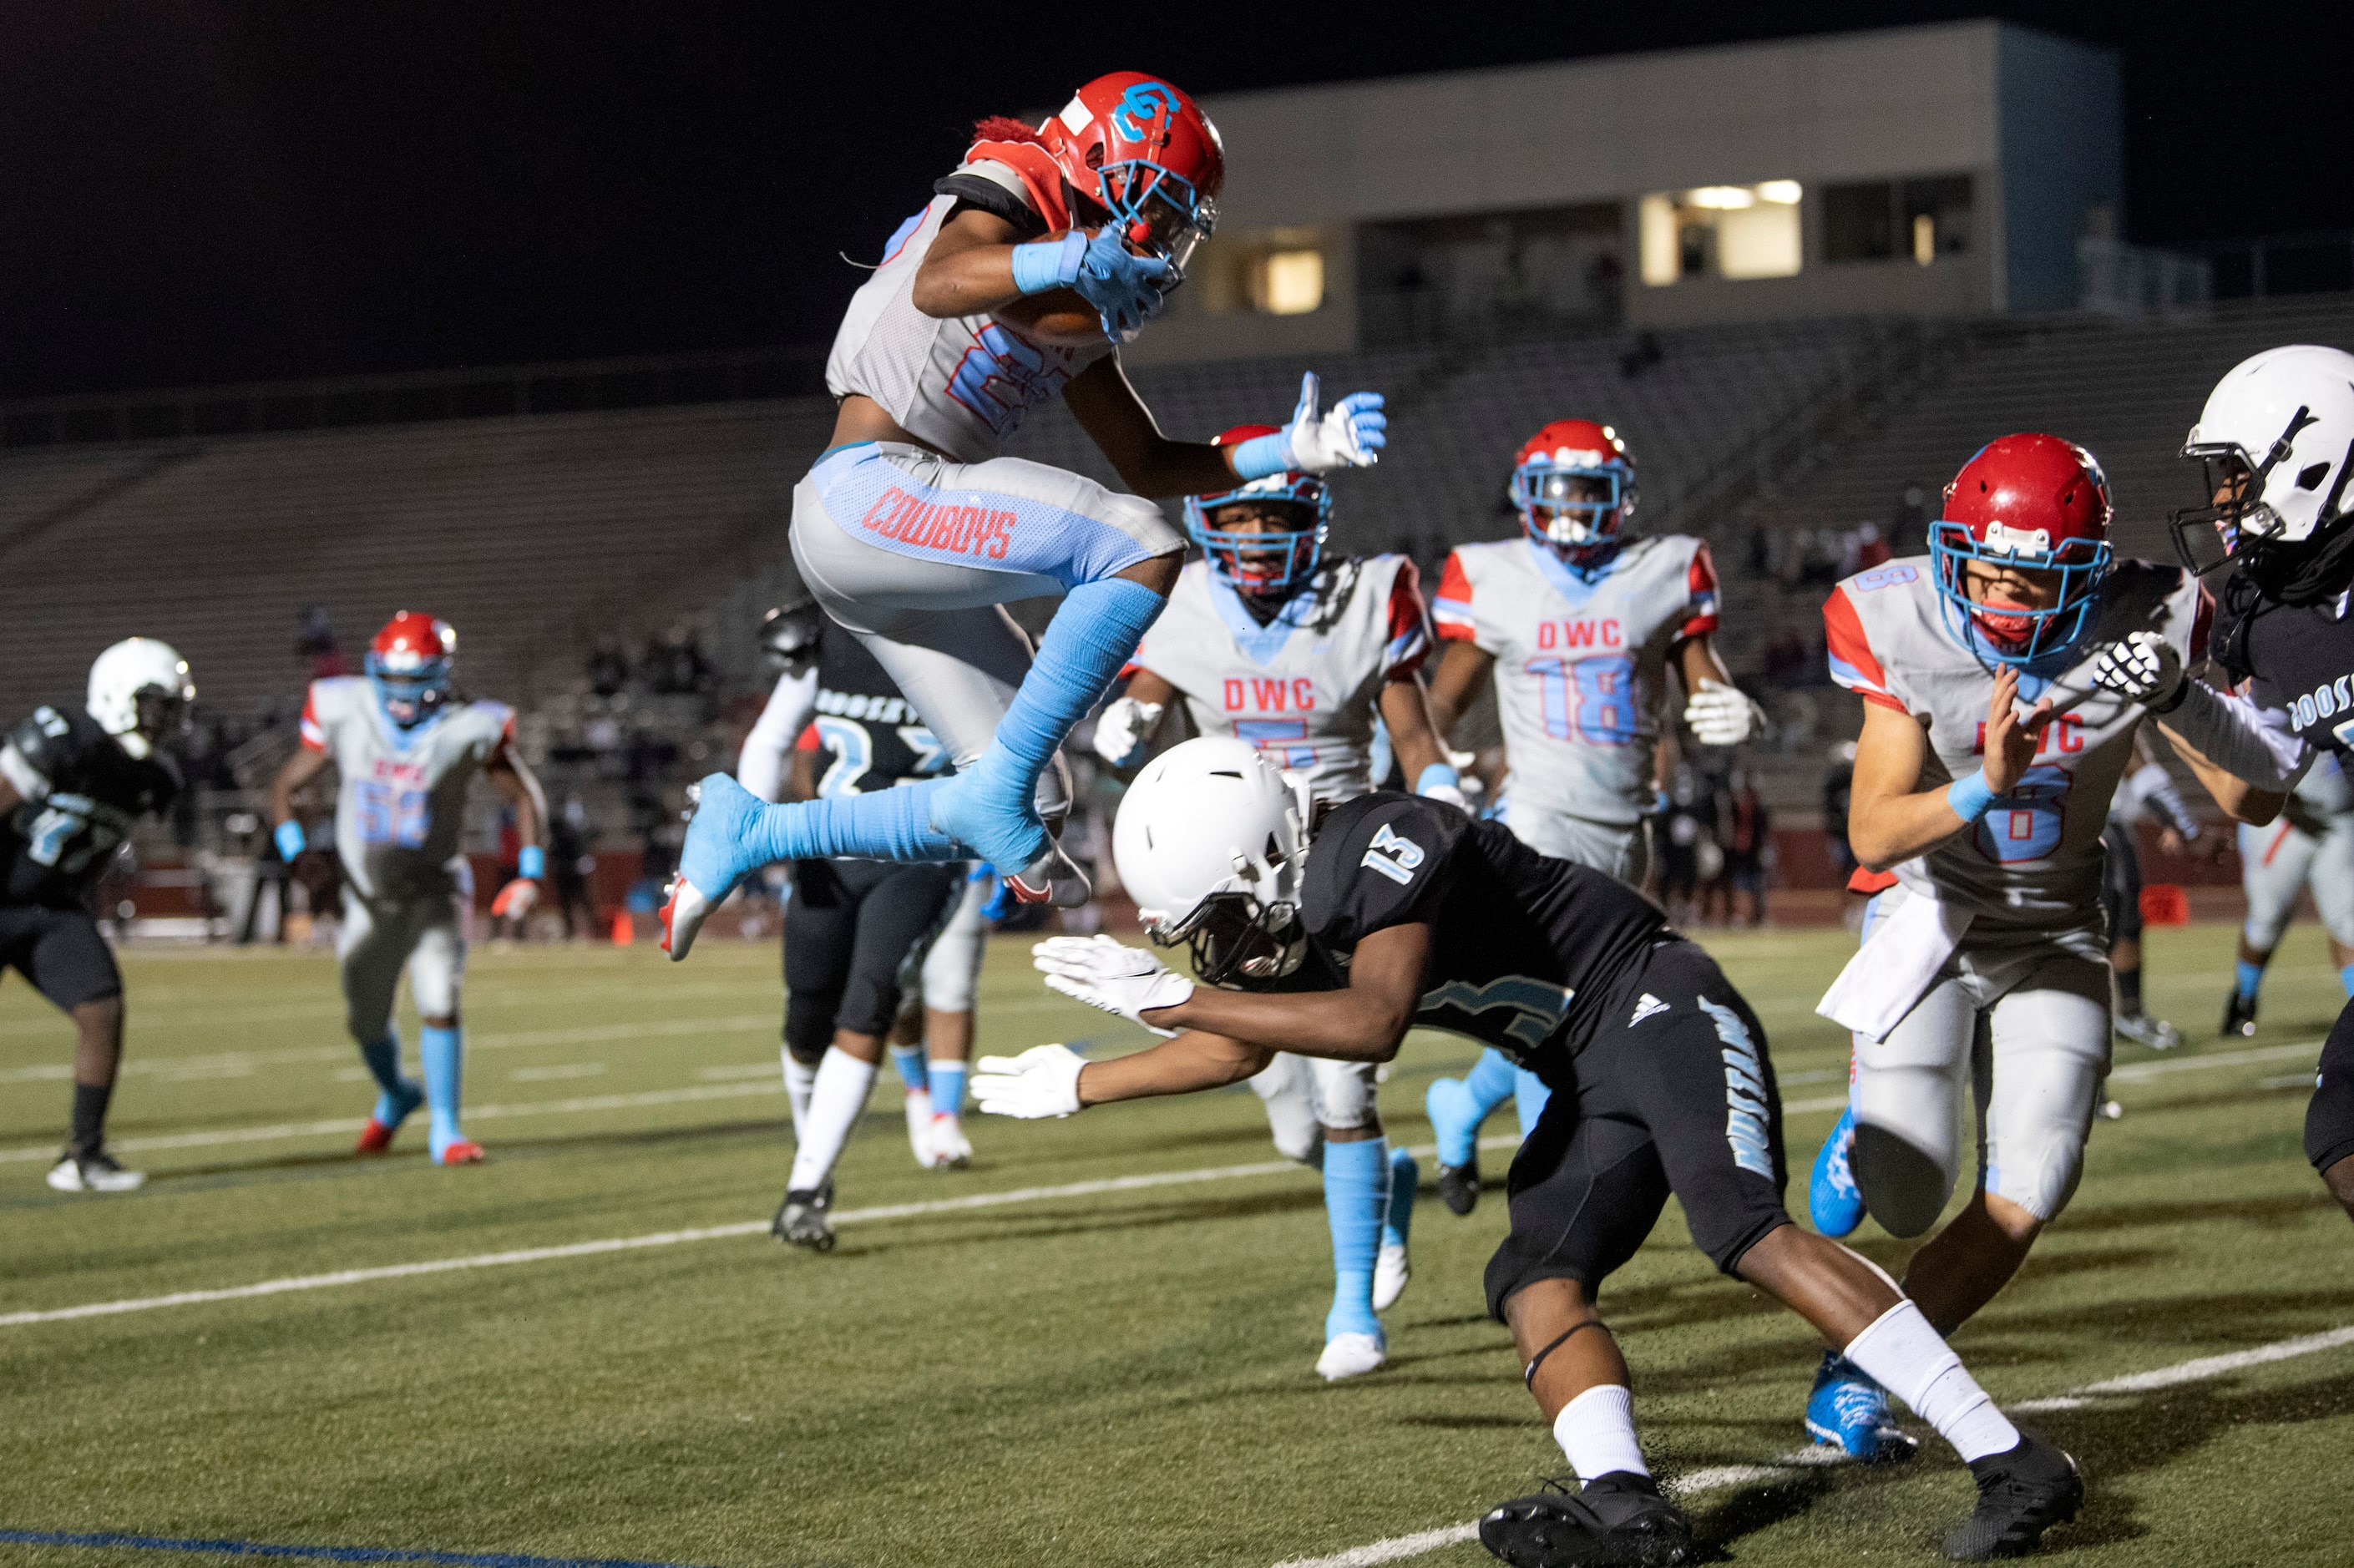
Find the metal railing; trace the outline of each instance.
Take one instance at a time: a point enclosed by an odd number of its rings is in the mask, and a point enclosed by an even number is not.
[[[2254,238],[2190,245],[2183,248],[2205,258],[2212,271],[2215,299],[2271,299],[2278,296],[2354,291],[2354,229],[2279,235]]]
[[[2207,260],[2087,235],[2077,242],[2082,309],[2094,314],[2127,317],[2175,314],[2205,310],[2214,298],[2213,268]]]

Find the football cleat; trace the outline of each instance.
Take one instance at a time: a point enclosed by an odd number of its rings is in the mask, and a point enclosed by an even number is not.
[[[1476,1156],[1464,1166],[1450,1166],[1441,1163],[1437,1166],[1437,1186],[1443,1203],[1456,1216],[1467,1216],[1476,1208],[1480,1192],[1480,1173]]]
[[[124,1169],[102,1148],[82,1155],[66,1151],[46,1175],[48,1187],[60,1192],[113,1193],[127,1192],[140,1188],[146,1179],[144,1173]]]
[[[1857,1461],[1867,1464],[1901,1463],[1914,1457],[1918,1441],[1894,1425],[1884,1389],[1838,1352],[1827,1351],[1819,1366],[1805,1414],[1805,1427],[1818,1444],[1838,1446]]]
[[[487,1153],[480,1144],[469,1139],[458,1139],[446,1145],[435,1158],[436,1162],[443,1166],[456,1166],[485,1162]]]
[[[917,1164],[923,1169],[932,1169],[931,1130],[933,1118],[929,1092],[924,1089],[908,1089],[904,1096],[904,1113],[910,1148]]]
[[[1544,1490],[1507,1502],[1489,1511],[1479,1522],[1479,1539],[1493,1555],[1516,1568],[1585,1568],[1588,1565],[1626,1565],[1629,1568],[1671,1568],[1687,1561],[1691,1552],[1691,1528],[1683,1513],[1659,1494],[1651,1478],[1614,1471],[1575,1489],[1569,1477],[1543,1480]]]
[[[2115,1033],[2125,1038],[2156,1050],[2170,1050],[2181,1044],[2184,1039],[2179,1030],[2167,1021],[2152,1018],[2145,1013],[2117,1014],[2113,1022]]]
[[[1447,1210],[1459,1217],[1470,1214],[1479,1197],[1479,1171],[1476,1138],[1479,1118],[1464,1081],[1442,1076],[1433,1081],[1426,1092],[1425,1107],[1440,1151],[1437,1171],[1437,1190]],[[1469,1149],[1469,1154],[1462,1165],[1447,1164],[1444,1154],[1452,1145]]]
[[[2256,1033],[2257,999],[2253,996],[2244,996],[2235,988],[2227,994],[2226,1004],[2219,1033],[2223,1036],[2253,1037]]]
[[[1819,1234],[1833,1238],[1844,1237],[1857,1229],[1864,1215],[1864,1204],[1850,1167],[1855,1131],[1854,1112],[1850,1107],[1844,1112],[1822,1147],[1814,1164],[1809,1189],[1809,1214]]]
[[[954,1114],[943,1112],[933,1115],[928,1135],[930,1154],[929,1168],[935,1170],[962,1170],[970,1167],[973,1152],[970,1143],[962,1130],[960,1118]]]
[[[745,863],[745,826],[765,804],[725,774],[715,774],[687,788],[687,828],[676,870],[659,916],[663,928],[662,948],[674,962],[685,958],[703,923],[756,865]]]
[[[1402,1244],[1385,1244],[1379,1250],[1374,1269],[1372,1305],[1376,1312],[1385,1311],[1396,1302],[1410,1280],[1411,1269],[1407,1247]]]
[[[355,1146],[354,1154],[360,1157],[380,1155],[387,1152],[399,1128],[425,1097],[421,1085],[404,1081],[398,1095],[394,1097],[396,1114],[388,1123],[373,1113]],[[380,1097],[379,1105],[387,1097]]]
[[[1947,1534],[1942,1545],[1948,1559],[1972,1562],[2024,1554],[2033,1550],[2047,1529],[2073,1520],[2084,1498],[2082,1478],[2073,1457],[2059,1448],[2022,1434],[2020,1442],[2009,1451],[1970,1462],[1979,1498],[1969,1518]]]
[[[1093,897],[1091,883],[1086,873],[1069,857],[1057,841],[1049,840],[1047,850],[1021,871],[1004,877],[1006,889],[1016,903],[1030,905],[1044,904],[1058,908],[1075,908],[1086,906]]]
[[[770,1234],[779,1241],[821,1253],[833,1251],[837,1240],[829,1218],[833,1198],[833,1184],[830,1176],[820,1188],[789,1190],[772,1221]]]
[[[1326,1344],[1316,1363],[1316,1373],[1328,1382],[1335,1382],[1373,1372],[1384,1364],[1386,1358],[1385,1335],[1353,1332],[1336,1334]]]

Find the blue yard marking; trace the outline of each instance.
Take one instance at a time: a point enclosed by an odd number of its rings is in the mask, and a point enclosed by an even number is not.
[[[332,1561],[341,1563],[433,1564],[450,1568],[687,1568],[684,1565],[617,1559],[553,1558],[505,1553],[461,1553],[360,1547],[289,1545],[224,1540],[161,1538],[112,1532],[83,1533],[0,1530],[0,1543],[100,1549],[133,1550]]]

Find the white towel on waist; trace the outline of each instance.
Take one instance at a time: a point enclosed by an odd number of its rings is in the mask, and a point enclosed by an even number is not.
[[[1824,996],[1815,1012],[1875,1042],[1883,1039],[1909,1012],[1933,982],[1971,924],[1974,914],[1906,887],[1893,913],[1880,922]]]

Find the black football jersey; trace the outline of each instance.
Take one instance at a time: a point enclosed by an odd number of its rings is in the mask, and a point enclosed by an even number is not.
[[[1385,790],[1360,797],[1331,810],[1312,841],[1302,894],[1302,917],[1311,948],[1304,985],[1338,988],[1358,943],[1373,930],[1423,922],[1432,927],[1431,969],[1415,1022],[1480,1040],[1541,1075],[1564,1068],[1588,1037],[1614,988],[1669,931],[1659,907],[1603,873],[1538,854],[1497,823],[1473,821],[1453,807]]]
[[[2284,710],[2296,734],[2314,746],[2345,756],[2354,752],[2354,614],[2338,599],[2300,608],[2260,599],[2235,584],[2227,592],[2222,661],[2231,673],[2248,677],[2247,695],[2260,707]]]
[[[5,766],[0,768],[22,800],[7,815],[5,836],[0,836],[0,904],[68,908],[81,906],[141,815],[166,810],[182,788],[177,768],[162,753],[136,759],[81,709],[44,706],[7,736]]]
[[[938,776],[949,770],[951,759],[884,670],[854,636],[829,620],[821,631],[815,715],[811,724],[815,747],[832,755],[820,759],[817,790],[822,797],[886,789],[907,779]]]

